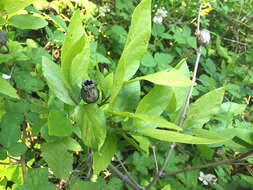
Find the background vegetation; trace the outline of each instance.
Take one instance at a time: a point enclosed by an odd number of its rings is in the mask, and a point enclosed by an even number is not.
[[[190,106],[186,115],[182,133],[191,137],[181,136],[168,138],[162,135],[169,131],[160,128],[178,129],[171,123],[178,124],[191,81],[185,77],[190,78],[195,65],[197,45],[196,35],[197,19],[200,2],[192,1],[157,0],[151,2],[151,18],[149,19],[148,4],[143,4],[136,15],[132,16],[136,6],[142,2],[138,0],[89,1],[85,0],[26,0],[18,2],[14,0],[2,0],[0,4],[0,27],[7,34],[9,54],[0,53],[0,189],[13,189],[17,190],[46,189],[138,189],[123,181],[112,167],[123,173],[129,172],[132,178],[142,187],[147,187],[156,175],[157,169],[161,167],[172,142],[179,142],[168,158],[168,163],[164,169],[163,174],[222,160],[234,160],[227,165],[200,168],[174,175],[163,176],[149,188],[153,190],[186,189],[251,189],[253,184],[253,165],[252,154],[243,155],[253,150],[253,107],[252,103],[253,87],[253,0],[217,0],[203,1],[200,23],[201,28],[207,28],[211,33],[211,39],[208,45],[202,49],[196,83],[194,87]],[[94,104],[85,104],[80,95],[81,81],[88,78],[95,79],[99,93],[99,101]],[[174,72],[173,68],[178,69],[173,80],[177,85],[166,88],[160,86],[163,78],[133,82],[129,80],[170,69]],[[126,80],[122,78],[123,66],[119,66],[125,56],[128,61],[140,59],[140,64]],[[134,127],[143,125],[147,128],[163,131],[156,138],[153,130],[151,135],[148,130],[139,131]],[[93,125],[106,127],[101,130],[95,127],[89,128],[89,122]],[[91,134],[84,129],[92,129],[95,139],[90,139]],[[88,123],[81,118],[91,118]],[[189,137],[203,138],[198,141]],[[145,37],[143,47],[138,47],[143,41]],[[1,50],[5,52],[7,48],[2,46]],[[134,18],[139,25],[134,26]],[[210,141],[203,143],[204,137]],[[132,37],[135,44],[130,43]],[[152,24],[149,32],[150,19]]]

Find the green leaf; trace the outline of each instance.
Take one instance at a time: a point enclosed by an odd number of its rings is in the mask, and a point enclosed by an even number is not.
[[[67,136],[71,134],[73,130],[73,127],[71,123],[60,111],[53,109],[52,109],[49,114],[48,119],[48,132],[50,136]]]
[[[117,137],[116,135],[112,130],[108,131],[106,139],[104,143],[99,152],[98,151],[94,153],[93,158],[93,171],[95,175],[99,174],[101,171],[108,167],[116,151],[117,147]]]
[[[168,65],[173,61],[174,58],[175,57],[169,54],[163,53],[156,53],[155,56],[155,62],[157,63],[158,69],[159,71],[170,68],[172,66]]]
[[[247,105],[245,104],[239,104],[232,102],[225,102],[227,103],[223,103],[220,108],[217,114],[217,115],[226,113],[230,113],[234,116],[235,116],[242,113],[245,109]]]
[[[10,82],[6,82],[8,81],[2,78],[0,78],[0,93],[4,94],[13,98],[19,99],[19,95],[18,97],[16,90],[8,83]]]
[[[24,119],[22,114],[16,113],[11,113],[9,112],[3,116],[1,123],[0,139],[0,143],[5,147],[7,148],[11,148],[13,144],[14,145],[15,145],[21,136],[20,126],[19,126],[23,120]]]
[[[61,143],[56,142],[54,143],[48,143],[42,144],[41,148],[42,150],[42,155],[43,157],[46,161],[56,177],[61,178],[67,180],[70,175],[71,170],[72,172],[73,156],[68,152],[67,151],[67,147]]]
[[[13,189],[16,190],[33,190],[37,189],[38,190],[42,189],[45,190],[54,190],[55,188],[55,186],[53,184],[49,183],[48,179],[49,175],[48,170],[47,168],[34,168],[29,171],[25,181],[25,184],[21,186],[21,185],[18,186]]]
[[[143,136],[131,135],[139,144],[139,147],[143,150],[147,157],[149,154],[149,150],[150,142],[148,138]]]
[[[121,56],[115,73],[114,82],[111,98],[111,104],[117,96],[124,82],[128,80],[135,74],[138,69],[141,60],[146,51],[151,33],[151,0],[142,0],[136,8],[133,13],[130,27],[127,39],[123,52]]]
[[[227,139],[222,138],[224,139],[216,138],[217,139],[211,138],[212,139],[206,138],[202,138],[193,136],[171,131],[158,129],[141,129],[137,131],[137,133],[154,138],[155,139],[170,142],[175,142],[191,144],[211,144],[223,142],[227,141]]]
[[[161,189],[162,190],[171,190],[171,188],[170,184],[168,184]]]
[[[200,97],[200,98],[190,105],[187,111],[186,116],[187,116],[185,121],[184,122],[183,126],[186,128],[202,128],[202,126],[206,123],[216,114],[220,107],[223,99],[224,93],[224,88],[221,88],[214,90]]]
[[[62,48],[61,61],[61,76],[64,83],[67,87],[68,89],[72,89],[72,86],[76,85],[80,85],[81,81],[83,77],[87,78],[88,76],[88,67],[90,52],[89,47],[89,43],[87,35],[85,33],[84,29],[82,25],[82,21],[81,19],[80,12],[78,9],[73,15],[70,22],[69,29]]]
[[[151,53],[150,52],[146,52],[146,53],[143,57],[141,61],[141,65],[148,67],[155,67],[156,65],[156,63]]]
[[[44,81],[40,79],[41,78],[37,76],[33,76],[28,72],[24,71],[14,72],[14,76],[17,86],[17,88],[22,89],[27,92],[30,93],[36,91],[42,90],[43,89],[45,85]]]
[[[163,71],[162,71],[144,76],[140,77],[138,77],[127,82],[125,83],[129,83],[141,80],[146,80],[159,85],[168,86],[191,86],[197,84],[190,80],[179,71],[175,69],[168,69]]]
[[[82,136],[83,141],[85,145],[96,150],[101,150],[99,149],[103,146],[106,136],[106,119],[104,113],[101,109],[98,108],[97,104],[92,104],[81,105],[78,107],[77,122],[78,126],[81,128]]]
[[[42,65],[43,73],[46,79],[50,89],[54,92],[57,97],[65,103],[67,104],[74,105],[74,103],[68,93],[68,91],[65,87],[64,84],[61,79],[60,72],[60,67],[57,65],[52,61],[45,57],[42,57]]]
[[[14,0],[1,0],[0,12],[3,12],[1,11],[6,10],[8,15],[9,14],[10,14],[22,9],[34,2],[36,0],[24,0],[20,1]]]
[[[77,152],[82,151],[82,148],[78,142],[74,139],[70,137],[65,137],[61,142],[66,146],[68,150],[74,151]]]
[[[169,122],[165,119],[159,116],[153,115],[144,114],[140,113],[135,113],[135,114],[128,112],[120,112],[109,110],[108,110],[110,113],[121,116],[126,117],[128,117],[141,120],[158,125],[160,127],[170,129],[181,130],[183,129],[174,124]]]
[[[133,111],[136,107],[140,99],[141,88],[138,80],[137,82],[131,83],[122,87],[120,90],[120,91],[112,105],[112,109],[118,111]]]
[[[12,156],[16,157],[20,156],[26,152],[27,148],[25,144],[23,143],[14,143],[16,144],[12,144],[8,149],[8,153]]]
[[[23,14],[19,15],[15,15],[13,16],[8,20],[10,25],[11,25],[17,28],[22,29],[31,29],[36,30],[44,27],[48,25],[48,22],[43,19],[42,18],[27,14]]]
[[[136,112],[137,113],[143,113],[153,115],[160,115],[166,108],[168,104],[171,97],[171,91],[169,87],[156,85],[147,95],[142,98],[137,107]]]

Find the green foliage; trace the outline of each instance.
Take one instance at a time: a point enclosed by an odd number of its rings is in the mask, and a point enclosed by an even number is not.
[[[70,175],[71,169],[72,171],[73,158],[71,154],[67,152],[67,147],[61,143],[56,142],[54,143],[50,143],[42,144],[42,148],[41,146],[42,151],[42,155],[48,164],[48,165],[52,170],[55,176],[59,178],[62,178],[66,180]]]
[[[109,164],[116,166],[125,175],[125,170],[114,156],[120,157],[131,176],[142,186],[148,186],[161,167],[172,142],[176,142],[176,147],[170,154],[163,172],[172,172],[221,160],[232,159],[241,154],[252,150],[253,146],[252,113],[253,75],[251,62],[253,58],[252,29],[249,13],[253,8],[251,1],[204,1],[201,16],[200,29],[206,28],[211,31],[211,42],[202,50],[196,83],[190,80],[196,59],[195,52],[197,48],[195,28],[199,3],[194,1],[155,1],[147,0],[137,1],[133,0],[97,1],[63,1],[1,0],[0,5],[0,29],[7,33],[9,54],[0,54],[0,189],[15,189],[20,190],[61,188],[66,190],[93,189],[134,189],[112,173]],[[214,174],[218,179],[216,183],[208,182],[208,187],[202,185],[199,176],[200,169],[161,178],[150,188],[163,190],[178,189],[251,189],[252,179],[245,168],[232,165],[224,165],[200,170],[207,174]],[[82,80],[93,79],[99,92],[99,100],[89,105],[80,98]],[[182,114],[190,86],[194,86],[192,95],[182,127],[177,126],[182,118]],[[154,18],[162,15],[162,22],[157,22]],[[248,164],[253,162],[250,158],[242,161]],[[24,180],[23,173],[27,174]]]
[[[16,190],[23,190],[40,189],[51,190],[55,189],[54,185],[48,182],[48,178],[49,174],[46,168],[37,168],[29,171],[27,178],[24,185],[21,186],[21,185],[14,188]]]

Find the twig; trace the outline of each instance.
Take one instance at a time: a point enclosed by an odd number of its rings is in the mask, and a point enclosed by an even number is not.
[[[0,162],[0,165],[17,165],[21,163],[18,161],[16,162],[12,162],[14,163],[10,162],[8,163]]]
[[[150,148],[152,148],[154,160],[155,162],[156,174],[158,174],[159,170],[157,161],[155,149],[157,147],[153,146]]]
[[[115,154],[115,156],[119,162],[121,166],[127,175],[130,180],[138,186],[138,184],[132,177],[123,163],[118,155]]]
[[[171,154],[176,144],[174,141],[172,144],[171,142],[170,148],[161,167],[159,171],[155,177],[147,187],[146,185],[146,190],[150,189],[156,183],[163,173],[163,171],[165,168]],[[193,88],[193,86],[191,86],[186,100],[179,124],[180,128],[181,127],[185,118],[187,108],[189,104],[190,99],[192,94]],[[195,64],[194,71],[193,75],[192,80],[194,83],[196,81],[196,77],[199,61],[201,53],[202,46],[199,46],[197,50],[197,56]],[[200,25],[200,14],[202,7],[202,0],[201,1],[198,13],[197,28],[197,35],[199,34],[200,30],[199,31]]]
[[[90,179],[90,178],[92,175],[92,170],[93,156],[93,151],[90,149],[88,149],[88,172],[86,178],[89,179]]]
[[[212,167],[220,165],[229,164],[235,164],[246,165],[250,165],[253,163],[238,163],[238,161],[242,161],[248,158],[252,158],[252,155],[253,151],[249,151],[251,152],[248,152],[244,154],[240,155],[233,159],[229,160],[225,160],[211,163],[202,165],[189,168],[180,170],[178,171],[165,173],[161,175],[163,177],[175,175],[181,173],[187,172],[204,168]]]
[[[144,190],[145,188],[132,182],[128,177],[123,174],[115,167],[110,163],[109,168],[115,173],[125,182],[131,186],[134,190]]]
[[[25,183],[26,175],[26,164],[25,157],[25,153],[21,155],[21,161],[20,161],[22,169],[23,178],[23,182]],[[22,138],[22,142],[25,143],[26,135],[26,123],[27,122],[23,121],[22,128],[22,135],[23,133]]]

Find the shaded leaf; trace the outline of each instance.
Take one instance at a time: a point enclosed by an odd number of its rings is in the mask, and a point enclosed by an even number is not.
[[[186,119],[184,122],[183,126],[187,128],[200,128],[207,122],[216,114],[220,107],[223,99],[224,93],[225,92],[224,88],[220,88],[215,90],[214,90],[200,97],[200,98],[190,105],[187,111],[186,115]]]
[[[42,65],[43,73],[51,90],[55,93],[56,96],[65,103],[67,104],[74,105],[74,103],[68,93],[68,90],[66,89],[64,84],[61,79],[60,72],[60,67],[57,65],[52,61],[45,57],[42,57]]]
[[[29,14],[22,14],[20,15],[15,15],[13,16],[8,20],[10,24],[11,25],[17,28],[22,29],[31,29],[36,30],[44,27],[48,25],[48,22],[43,19],[39,17],[34,16]]]
[[[93,158],[93,171],[95,175],[99,174],[101,171],[108,167],[116,151],[117,145],[117,138],[116,134],[112,131],[109,131],[107,134],[106,140],[105,141],[99,152],[98,151],[94,153]]]
[[[21,186],[21,185],[18,186],[13,189],[16,190],[36,190],[34,189],[41,190],[39,189],[48,190],[55,190],[55,186],[52,184],[48,182],[48,175],[49,177],[48,169],[46,168],[34,168],[29,171],[25,181],[25,184]]]
[[[6,82],[8,81],[0,77],[0,93],[4,94],[13,98],[19,99],[19,95],[18,97],[16,90],[8,83],[10,82]]]
[[[42,155],[48,164],[48,165],[52,170],[55,176],[59,178],[63,178],[63,179],[67,180],[70,175],[71,170],[72,172],[73,156],[68,152],[67,151],[67,147],[61,143],[56,142],[54,143],[46,143],[42,144],[41,148],[42,150]]]
[[[81,128],[82,135],[82,139],[85,145],[96,150],[98,150],[103,146],[106,136],[106,119],[104,113],[101,109],[98,108],[97,104],[93,103],[93,104],[80,105],[78,108],[77,121],[78,126]]]
[[[49,114],[48,119],[48,132],[50,136],[67,136],[71,134],[73,130],[73,127],[71,123],[60,111],[53,109],[52,109]]]

